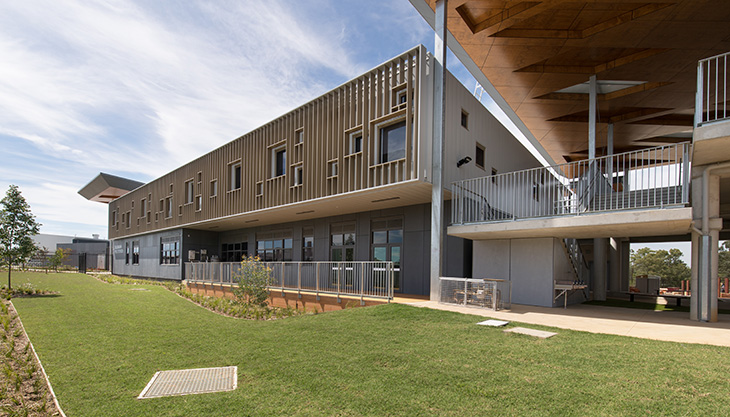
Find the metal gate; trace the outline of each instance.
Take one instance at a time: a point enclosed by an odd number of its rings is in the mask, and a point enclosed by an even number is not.
[[[78,272],[80,273],[84,273],[85,275],[87,268],[86,255],[88,254],[84,253],[80,253],[78,256]]]

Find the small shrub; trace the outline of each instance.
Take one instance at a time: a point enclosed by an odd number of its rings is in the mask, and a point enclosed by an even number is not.
[[[241,270],[233,278],[238,281],[238,286],[233,289],[234,295],[241,301],[253,305],[262,307],[266,307],[269,295],[268,288],[273,282],[271,271],[266,265],[259,261],[259,257],[247,257],[242,260],[241,265]]]

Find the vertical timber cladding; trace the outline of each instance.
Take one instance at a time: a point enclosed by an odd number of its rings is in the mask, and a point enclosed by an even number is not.
[[[110,224],[109,235],[111,239],[199,222],[236,214],[319,198],[418,178],[419,77],[426,60],[425,48],[418,46],[265,125],[109,203],[110,217],[117,213],[118,227]],[[380,163],[379,129],[394,121],[404,121],[406,131],[405,158]],[[286,175],[274,176],[272,151],[281,147],[286,149]],[[231,165],[240,161],[242,181],[238,190],[231,187]],[[352,152],[351,134],[362,134],[361,151]],[[186,198],[186,181],[193,181],[194,199]],[[123,212],[132,215],[129,229],[121,222]],[[139,207],[143,198],[147,200],[149,216],[144,215]],[[302,169],[302,184],[295,183],[296,168]],[[212,196],[210,183],[217,179],[217,194]],[[172,213],[169,217],[167,198],[171,199]],[[304,141],[295,143],[299,131]]]

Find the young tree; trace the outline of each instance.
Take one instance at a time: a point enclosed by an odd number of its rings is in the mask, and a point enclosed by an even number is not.
[[[8,287],[11,288],[11,275],[12,265],[19,260],[24,259],[29,253],[31,247],[33,247],[32,236],[38,234],[40,225],[36,221],[34,216],[31,212],[30,207],[16,185],[10,185],[5,196],[0,202],[0,256],[3,262],[8,268]]]
[[[56,272],[58,271],[58,267],[63,264],[64,261],[69,257],[71,253],[71,249],[69,248],[61,249],[63,248],[58,248],[52,256],[50,257],[49,262]]]
[[[690,278],[690,269],[681,258],[683,254],[679,249],[673,248],[668,251],[664,250],[652,250],[648,248],[641,248],[636,251],[632,251],[630,257],[632,276],[643,275],[656,275],[661,277],[663,286],[681,286],[680,281],[685,280]]]

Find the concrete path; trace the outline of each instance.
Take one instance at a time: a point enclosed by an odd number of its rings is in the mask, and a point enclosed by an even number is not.
[[[689,314],[685,312],[658,311],[626,308],[583,305],[572,305],[565,309],[517,305],[513,304],[511,310],[494,311],[482,308],[443,304],[432,301],[413,301],[404,304],[481,316],[503,320],[597,333],[610,334],[684,343],[694,343],[730,347],[730,315],[719,314],[720,321],[715,323],[703,323],[692,321],[688,318]]]

